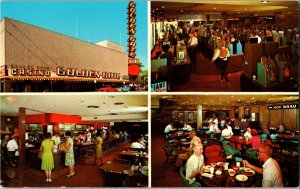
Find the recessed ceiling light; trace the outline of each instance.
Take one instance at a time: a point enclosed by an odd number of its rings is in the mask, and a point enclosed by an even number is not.
[[[213,9],[216,10],[215,6]]]
[[[261,3],[269,3],[269,0],[261,0]]]
[[[95,105],[90,105],[86,107],[90,108],[99,108],[99,106]]]

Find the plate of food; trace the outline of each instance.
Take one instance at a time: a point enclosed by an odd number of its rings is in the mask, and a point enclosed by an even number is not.
[[[220,170],[218,170],[216,171],[215,172],[216,175],[221,175],[222,173],[222,171]]]
[[[248,180],[248,177],[246,175],[240,174],[235,176],[236,180],[243,182]]]
[[[255,175],[255,171],[253,170],[249,170],[242,172],[242,174],[247,176],[251,176]]]
[[[240,169],[239,168],[238,166],[233,165],[232,168],[236,170]]]
[[[232,169],[228,169],[228,172],[230,176],[234,176],[236,173],[236,171]]]
[[[204,166],[203,170],[205,171],[203,172],[210,172],[210,167],[212,166],[206,165],[208,166]]]
[[[216,163],[211,163],[211,166],[214,167],[216,166]]]
[[[224,166],[224,162],[219,162],[218,161],[217,166],[222,166],[223,167]]]

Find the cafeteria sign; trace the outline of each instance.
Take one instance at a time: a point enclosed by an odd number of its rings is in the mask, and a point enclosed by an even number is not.
[[[167,92],[167,83],[165,80],[164,82],[156,83],[155,84],[151,84],[151,92]]]
[[[287,104],[285,105],[278,105],[268,106],[268,110],[272,110],[287,109],[294,109],[298,108],[298,104]]]

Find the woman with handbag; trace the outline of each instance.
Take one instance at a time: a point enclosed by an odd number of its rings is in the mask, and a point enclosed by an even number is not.
[[[52,182],[51,175],[51,171],[54,167],[54,160],[53,156],[54,146],[53,141],[49,140],[51,139],[51,134],[49,133],[47,133],[45,137],[45,139],[42,143],[40,149],[40,153],[42,153],[41,159],[42,159],[41,169],[45,171],[46,179],[45,181],[48,182]]]
[[[65,135],[66,135],[65,153],[65,166],[69,166],[69,174],[66,175],[66,177],[71,177],[75,175],[74,167],[75,161],[73,147],[73,138],[71,137],[71,133],[70,131],[66,131]]]

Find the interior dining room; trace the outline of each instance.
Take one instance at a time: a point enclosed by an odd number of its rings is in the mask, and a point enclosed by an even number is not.
[[[169,1],[151,1],[151,28],[150,32],[151,56],[151,78],[152,90],[158,92],[165,91],[184,92],[188,91],[193,92],[210,92],[214,91],[219,92],[267,91],[294,92],[298,91],[298,65],[299,55],[298,51],[299,33],[299,2],[295,0],[243,0],[239,1],[201,0],[202,1],[192,0],[180,1],[173,0]],[[220,55],[221,50],[226,53]]]
[[[206,94],[191,94],[187,95],[177,94],[156,94],[151,96],[151,130],[152,162],[151,187],[260,187],[264,186],[264,178],[271,177],[270,172],[259,172],[259,168],[266,167],[264,155],[260,149],[264,146],[268,146],[270,158],[278,162],[279,168],[278,174],[274,179],[282,180],[281,184],[286,187],[298,187],[299,181],[299,93],[293,93],[284,94],[278,93],[254,94],[223,94],[210,93]],[[199,166],[199,173],[197,168],[190,172],[191,165],[196,165],[189,162],[194,162],[196,157],[202,157]],[[196,148],[197,144],[201,147]]]
[[[148,186],[148,95],[124,95],[120,94],[116,95],[83,94],[79,95],[73,94],[43,94],[21,95],[3,94],[1,98],[1,187],[129,187]],[[48,139],[52,141],[50,147],[45,146]],[[50,175],[45,176],[45,172],[50,170]],[[52,160],[46,159],[50,153]],[[48,162],[48,168],[43,167]]]

